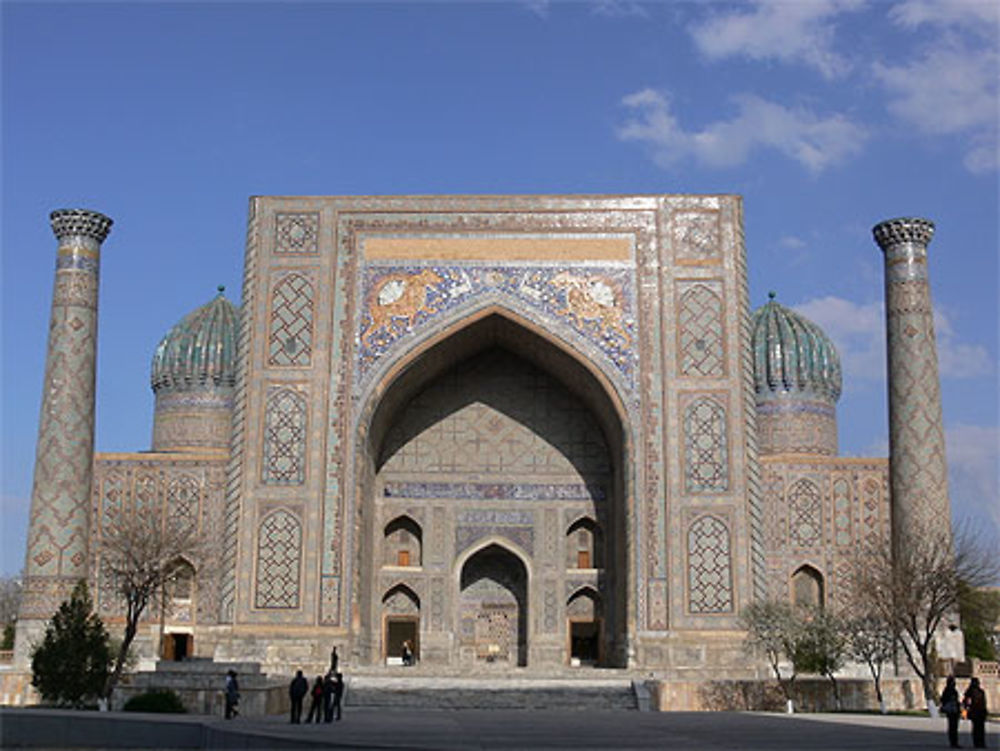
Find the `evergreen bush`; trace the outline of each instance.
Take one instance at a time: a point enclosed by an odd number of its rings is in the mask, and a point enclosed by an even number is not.
[[[130,698],[123,707],[123,711],[162,713],[183,713],[187,711],[178,695],[173,690],[166,689],[162,690],[153,690]]]

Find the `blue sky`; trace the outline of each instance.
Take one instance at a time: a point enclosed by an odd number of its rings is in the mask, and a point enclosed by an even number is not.
[[[6,3],[2,4],[2,573],[17,573],[23,562],[55,248],[47,217],[52,208],[81,206],[104,212],[116,220],[102,262],[97,447],[106,451],[147,449],[151,432],[150,357],[161,335],[185,313],[211,298],[219,283],[238,301],[248,196],[256,194],[539,193],[737,193],[743,195],[752,302],[762,305],[769,290],[822,325],[838,344],[845,367],[845,392],[839,406],[841,452],[850,455],[885,455],[887,444],[881,254],[870,238],[872,224],[899,215],[927,216],[938,224],[930,250],[954,513],[975,519],[1000,538],[998,486],[998,97],[1000,20],[995,2],[805,0],[800,2],[682,3],[581,2],[473,3]]]

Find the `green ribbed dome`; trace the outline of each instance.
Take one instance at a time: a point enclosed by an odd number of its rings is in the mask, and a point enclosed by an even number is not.
[[[841,394],[842,376],[839,358],[835,346],[818,325],[774,300],[774,293],[770,293],[770,301],[753,312],[751,320],[755,386],[758,396],[786,394],[792,393],[820,397],[835,403]]]
[[[151,383],[153,391],[158,393],[162,390],[183,391],[205,387],[232,387],[235,383],[237,324],[238,310],[224,295],[224,287],[220,286],[218,295],[209,302],[188,314],[166,334],[159,344],[153,357],[151,371]]]

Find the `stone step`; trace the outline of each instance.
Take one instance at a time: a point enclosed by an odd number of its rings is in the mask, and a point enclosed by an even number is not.
[[[522,680],[506,678],[500,680],[441,678],[387,678],[361,675],[348,678],[345,699],[345,706],[374,708],[453,709],[503,709],[536,710],[623,711],[638,709],[637,696],[629,680]]]

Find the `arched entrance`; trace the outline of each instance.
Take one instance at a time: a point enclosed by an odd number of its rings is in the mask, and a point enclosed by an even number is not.
[[[498,544],[492,544],[475,553],[465,561],[460,573],[459,614],[459,639],[462,662],[511,667],[528,665],[528,575],[524,565],[516,555]]]
[[[626,450],[620,403],[588,363],[512,315],[494,311],[466,323],[414,355],[402,358],[374,387],[366,404],[370,417],[361,421],[360,497],[356,633],[360,656],[376,661],[386,654],[379,649],[383,593],[399,582],[422,595],[419,639],[422,666],[479,664],[540,667],[566,665],[571,659],[566,592],[589,586],[602,605],[601,628],[593,631],[595,663],[608,666],[625,665],[627,634],[628,543],[625,482]]]

